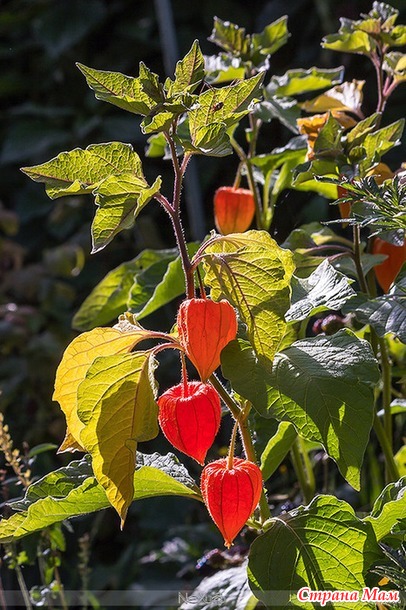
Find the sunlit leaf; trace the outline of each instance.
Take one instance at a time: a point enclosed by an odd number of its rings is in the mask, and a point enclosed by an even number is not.
[[[270,438],[264,450],[261,455],[261,469],[264,481],[270,478],[271,476],[277,469],[286,456],[297,436],[297,432],[292,424],[288,422],[280,422],[276,434]]]
[[[136,114],[146,115],[156,106],[157,102],[150,94],[146,92],[145,81],[145,74],[143,83],[141,76],[142,67],[146,67],[141,62],[140,67],[140,77],[135,78],[116,72],[93,69],[77,62],[77,66],[84,75],[88,85],[95,93],[97,99],[108,102],[123,109]]]
[[[380,495],[376,500],[370,515],[363,520],[371,525],[375,533],[377,540],[381,540],[391,532],[392,527],[396,525],[401,518],[405,516],[406,512],[406,477],[403,477],[396,482],[391,483],[385,487]]]
[[[156,179],[152,186],[148,186],[145,180],[131,174],[123,174],[119,176],[111,176],[98,185],[94,192],[97,209],[92,225],[92,253],[97,252],[106,246],[121,231],[132,227],[137,216],[145,206],[159,191],[161,187],[161,177]]]
[[[270,364],[284,335],[286,326],[284,316],[289,306],[290,290],[289,286],[294,267],[292,253],[279,247],[275,241],[264,231],[249,231],[243,234],[233,234],[220,238],[205,250],[205,266],[206,270],[205,283],[211,287],[211,295],[214,300],[218,300],[224,296],[238,309],[242,319],[247,326],[249,338],[259,358]]]
[[[198,86],[203,79],[205,74],[204,67],[204,58],[200,49],[199,42],[195,40],[190,50],[182,60],[178,61],[175,71],[175,77],[174,81],[168,80],[165,84],[168,96],[172,96],[176,94],[182,94],[188,92],[193,92]]]
[[[337,68],[325,69],[314,67],[307,69],[295,69],[289,70],[282,76],[273,75],[270,82],[266,88],[266,92],[273,95],[288,96],[294,96],[326,88],[341,83],[343,78],[344,68],[342,65]]]
[[[289,608],[293,602],[295,608],[309,609],[311,604],[299,600],[294,592],[305,586],[317,591],[330,590],[342,590],[345,582],[345,590],[357,592],[357,599],[365,584],[364,577],[366,571],[381,555],[371,526],[358,519],[350,505],[332,496],[320,496],[314,499],[308,507],[300,507],[289,514],[274,518],[269,529],[255,540],[250,549],[248,573],[251,588],[256,596],[268,607],[276,607]],[[350,604],[331,603],[331,607],[341,610],[350,605],[352,610],[367,610],[371,604],[353,600]]]
[[[112,176],[119,176],[123,174],[131,174],[137,179],[143,179],[141,160],[130,144],[125,144],[118,142],[91,145],[85,149],[78,148],[68,152],[62,152],[56,157],[47,162],[37,166],[21,168],[33,181],[45,183],[48,196],[52,199],[67,195],[91,193],[103,180]]]
[[[257,64],[255,55],[258,54],[264,56],[273,54],[282,46],[286,43],[289,37],[289,33],[287,27],[287,23],[288,17],[285,15],[265,27],[261,33],[256,33],[251,35],[252,53],[252,60]]]
[[[53,399],[59,402],[61,408],[65,415],[70,433],[77,443],[82,446],[80,435],[83,425],[77,414],[77,393],[79,385],[83,381],[90,366],[97,357],[130,352],[133,347],[140,341],[151,336],[150,332],[144,329],[137,329],[130,333],[123,333],[116,329],[108,328],[96,328],[91,331],[81,334],[72,341],[66,349],[56,372],[55,387]]]
[[[354,80],[351,82],[346,82],[336,86],[313,99],[305,102],[301,105],[304,110],[309,113],[316,112],[324,112],[331,110],[346,112],[352,112],[359,115],[361,108],[363,97],[363,88],[365,81]]]
[[[227,51],[239,54],[247,53],[249,46],[249,40],[246,36],[244,28],[240,28],[235,24],[231,23],[228,21],[223,21],[217,17],[214,18],[213,30],[209,38],[210,41]]]
[[[109,501],[117,511],[123,525],[134,494],[133,476],[136,464],[136,451],[138,442],[150,440],[158,434],[158,407],[155,400],[156,391],[153,373],[157,364],[150,352],[137,352],[133,354],[122,354],[97,357],[87,371],[85,379],[78,386],[78,415],[84,426],[80,433],[81,441],[92,457],[92,467],[98,481],[105,490]]]

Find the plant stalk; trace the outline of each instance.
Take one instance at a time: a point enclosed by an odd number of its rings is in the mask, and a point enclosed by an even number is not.
[[[375,413],[373,425],[375,432],[383,452],[384,453],[386,468],[388,475],[388,482],[397,481],[400,477],[399,471],[393,456],[391,445],[385,432],[385,430],[380,421],[379,416]]]
[[[314,497],[314,477],[309,477],[309,472],[305,464],[304,452],[297,436],[293,444],[290,452],[293,465],[303,496],[304,502],[308,505]]]

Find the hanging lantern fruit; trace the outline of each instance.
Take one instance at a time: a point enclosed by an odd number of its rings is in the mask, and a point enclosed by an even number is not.
[[[216,227],[221,234],[225,235],[237,232],[243,232],[247,230],[251,224],[255,214],[255,202],[251,191],[247,189],[230,187],[221,187],[215,192],[214,199],[214,215]]]
[[[201,479],[201,493],[211,517],[224,537],[225,545],[229,548],[235,538],[255,509],[259,501],[262,492],[263,484],[261,471],[257,465],[250,461],[238,458],[233,459],[231,467],[229,467],[229,459],[225,458],[210,463],[203,468]]]
[[[208,450],[213,443],[220,425],[221,415],[221,407],[219,395],[211,385],[200,382],[187,382],[176,385],[164,392],[158,400],[159,410],[158,420],[162,431],[168,440],[174,447],[203,464]]]
[[[179,340],[187,355],[196,368],[202,380],[206,381],[211,374],[220,366],[220,355],[223,348],[232,340],[236,338],[237,330],[237,322],[235,310],[228,301],[224,300],[217,302],[207,299],[194,299],[185,300],[180,306],[177,317]]]
[[[372,254],[383,254],[388,256],[388,258],[380,264],[374,267],[375,275],[378,283],[385,293],[387,292],[398,274],[402,266],[406,261],[406,238],[402,246],[397,246],[378,237],[373,240]]]

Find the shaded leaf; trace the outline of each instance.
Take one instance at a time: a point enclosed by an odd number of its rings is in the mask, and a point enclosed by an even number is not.
[[[358,320],[363,324],[369,324],[376,332],[378,336],[382,337],[389,333],[394,334],[401,342],[406,344],[406,274],[402,274],[401,278],[391,289],[388,293],[370,300],[366,295],[359,294],[350,300],[344,308],[343,312],[353,312]]]
[[[269,607],[291,608],[293,603],[296,608],[310,608],[309,602],[300,602],[294,592],[307,585],[312,590],[342,590],[344,582],[346,590],[360,592],[365,585],[364,575],[369,566],[379,558],[381,554],[371,527],[356,517],[350,505],[332,496],[319,496],[313,500],[308,507],[301,507],[290,513],[273,519],[269,530],[254,541],[250,551],[248,573],[251,588],[256,596]],[[370,608],[370,604],[360,601],[352,601],[351,610],[365,610]],[[333,602],[328,605],[337,610],[343,610],[349,605]]]
[[[227,610],[244,610],[252,596],[251,590],[248,585],[247,574],[247,567],[244,565],[239,567],[222,570],[211,576],[204,578],[191,595],[187,596],[191,598],[180,605],[180,610],[196,610],[197,606],[201,610],[217,610],[221,607],[227,607]]]
[[[335,460],[341,473],[354,488],[359,489],[359,481],[360,471],[372,424],[374,407],[373,385],[377,383],[380,377],[378,366],[368,342],[357,339],[349,330],[342,330],[332,336],[321,336],[300,340],[276,355],[270,381],[275,389],[270,404],[269,413],[282,421],[291,421],[303,437],[323,444],[329,456]]]
[[[250,401],[257,412],[265,417],[269,417],[268,411],[273,395],[272,377],[270,373],[261,363],[249,342],[239,339],[230,342],[222,351],[221,356],[221,366],[223,376],[230,381],[232,388],[241,396]]]
[[[224,296],[237,308],[243,321],[247,326],[249,338],[260,360],[264,361],[269,365],[278,349],[285,332],[286,324],[284,316],[289,306],[290,288],[290,281],[294,268],[292,253],[279,247],[275,241],[264,231],[249,231],[243,234],[232,234],[217,239],[215,243],[206,248],[204,257],[206,273],[205,282],[211,289],[211,295],[214,300],[219,300]]]
[[[348,278],[334,269],[326,258],[309,277],[301,279],[293,277],[292,286],[292,296],[291,300],[292,304],[285,317],[286,321],[302,320],[312,315],[328,309],[335,310],[340,310],[343,305],[356,294],[349,284]]]
[[[29,487],[23,499],[10,503],[10,508],[16,512],[10,517],[0,522],[0,539],[2,543],[11,542],[69,518],[104,509],[110,506],[105,492],[93,475],[89,457],[85,456],[81,461],[73,461],[67,466],[50,473]],[[200,495],[195,483],[186,470],[173,454],[162,456],[156,453],[149,455],[137,453],[137,468],[134,474],[134,500],[165,495],[176,495],[199,499]]]
[[[133,475],[135,470],[137,442],[152,440],[158,433],[158,407],[155,400],[156,390],[153,374],[157,364],[150,352],[137,352],[133,354],[123,354],[97,357],[87,371],[85,379],[78,386],[78,415],[84,426],[80,434],[81,441],[92,457],[92,465],[96,478],[105,490],[109,501],[120,515],[122,527],[134,494]]]
[[[174,248],[162,250],[145,250],[132,260],[117,267],[106,275],[104,279],[96,286],[84,302],[73,320],[73,326],[80,330],[88,330],[93,327],[108,323],[126,310],[130,310],[137,315],[138,320],[184,293],[184,277],[178,250]],[[189,255],[193,255],[197,249],[197,243],[188,244]]]

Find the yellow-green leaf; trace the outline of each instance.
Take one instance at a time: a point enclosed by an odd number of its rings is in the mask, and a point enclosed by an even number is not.
[[[232,234],[218,239],[205,250],[205,283],[211,287],[211,296],[215,301],[225,297],[237,308],[243,321],[247,326],[250,341],[260,359],[267,365],[271,363],[285,333],[286,325],[284,316],[290,305],[290,282],[294,269],[292,252],[283,249],[264,231],[249,231],[243,234]]]
[[[91,193],[102,181],[109,177],[129,173],[143,179],[141,160],[130,144],[125,144],[118,142],[91,145],[85,149],[77,148],[71,151],[61,153],[49,161],[40,165],[21,168],[33,181],[45,183],[48,196],[52,199],[67,195]]]
[[[71,342],[65,351],[56,373],[55,388],[53,399],[59,402],[61,408],[65,415],[69,432],[75,441],[82,447],[80,436],[83,425],[77,414],[77,393],[79,385],[83,381],[90,366],[97,357],[130,352],[133,347],[141,340],[150,336],[150,332],[140,327],[128,332],[122,332],[118,329],[108,328],[96,328],[77,337]],[[71,444],[66,445],[64,440],[61,450],[66,450]]]
[[[324,112],[329,110],[333,110],[337,112],[343,112],[347,111],[359,114],[361,108],[363,97],[362,91],[365,81],[354,80],[351,82],[345,82],[332,88],[324,93],[311,100],[305,102],[300,106],[307,112]]]
[[[157,178],[150,188],[145,180],[133,174],[127,173],[119,176],[111,176],[102,182],[94,192],[96,205],[98,206],[92,226],[93,253],[103,249],[121,230],[131,228],[134,224],[135,219],[143,208],[160,189],[161,185],[161,177]]]
[[[125,75],[117,72],[98,70],[91,68],[79,63],[75,64],[84,75],[88,85],[95,93],[95,97],[100,100],[108,102],[120,108],[133,113],[146,116],[156,105],[156,100],[146,90],[146,78],[142,78],[144,65],[140,63],[140,77],[136,78]]]
[[[133,476],[136,464],[136,450],[138,442],[150,440],[158,434],[158,407],[155,400],[156,391],[153,373],[157,363],[150,352],[137,352],[133,354],[121,354],[97,358],[88,370],[86,376],[78,388],[78,414],[84,425],[81,435],[82,442],[86,449],[92,456],[92,464],[95,476],[106,492],[109,501],[119,514],[123,525],[134,494]]]

